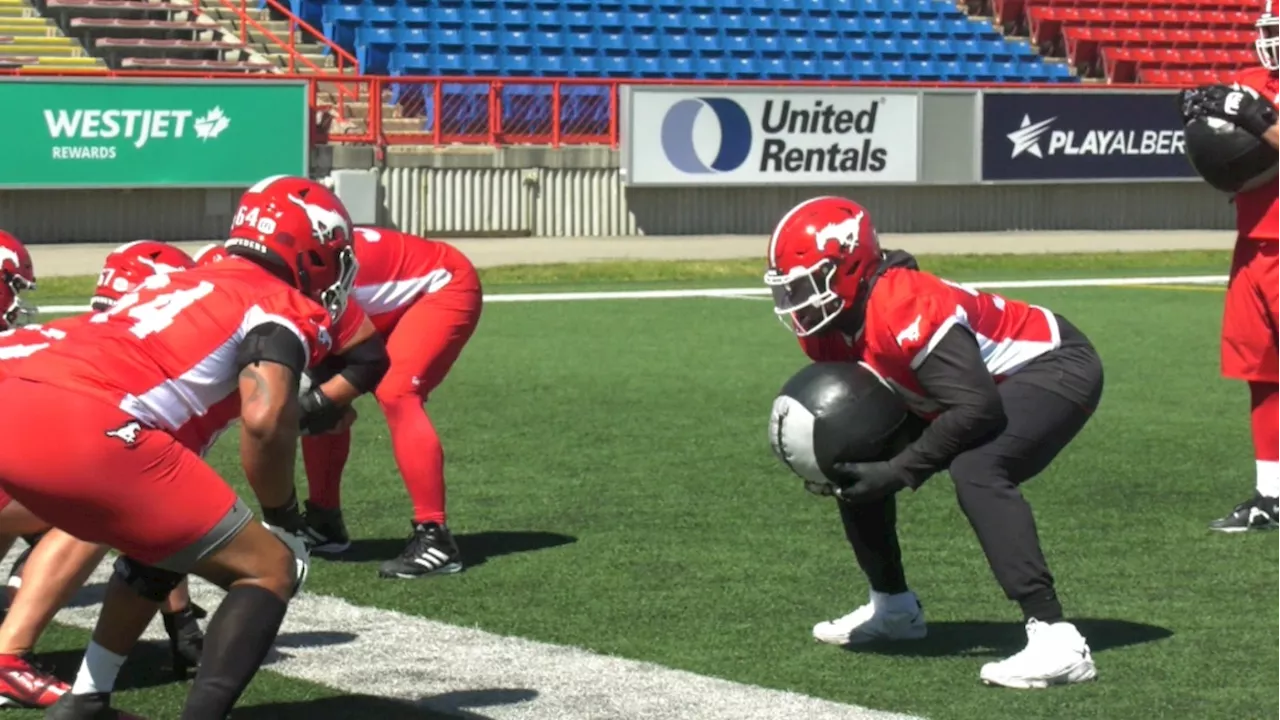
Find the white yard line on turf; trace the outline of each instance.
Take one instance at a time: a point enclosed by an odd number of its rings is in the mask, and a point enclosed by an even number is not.
[[[486,294],[484,299],[486,303],[608,300],[714,298],[740,298],[769,295],[771,291],[764,287],[724,288],[587,292],[521,293]],[[970,287],[982,289],[1025,289],[1165,285],[1215,285],[1227,283],[1228,277],[1224,275],[1193,276],[1023,280],[962,283]],[[39,312],[52,314],[86,312],[91,308],[86,306],[39,306]]]
[[[647,663],[596,654],[583,649],[503,636],[385,610],[356,606],[338,598],[305,593],[293,601],[267,671],[359,695],[399,699],[426,710],[473,720],[715,720],[917,720],[921,718],[837,703],[808,696],[731,682]],[[55,617],[59,623],[89,629],[97,622],[101,584],[109,578],[112,562],[106,561],[94,572],[87,591]],[[210,611],[221,601],[222,592],[202,581],[192,580],[192,597]],[[832,662],[855,662],[854,657],[831,647]],[[147,639],[165,639],[159,620],[149,627]],[[796,644],[811,643],[803,624],[796,624]],[[382,581],[389,591],[395,582],[427,583],[444,581]],[[315,717],[324,718],[322,701],[314,704]],[[322,560],[311,567],[317,575],[326,571]],[[128,694],[122,694],[121,705],[128,705]],[[7,559],[10,563],[18,556],[15,549]]]

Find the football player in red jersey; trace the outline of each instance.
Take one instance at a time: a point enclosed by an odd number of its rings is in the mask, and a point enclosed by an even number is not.
[[[1072,623],[1065,622],[1053,579],[1040,548],[1031,509],[1017,488],[1046,468],[1087,422],[1102,395],[1102,362],[1083,333],[1049,310],[951,283],[919,270],[909,253],[881,250],[868,210],[845,198],[819,197],[797,205],[779,223],[769,243],[766,283],[774,292],[776,313],[799,337],[802,348],[813,361],[862,361],[870,366],[901,394],[913,413],[930,421],[922,435],[892,460],[840,466],[845,482],[838,492],[840,512],[857,560],[871,583],[870,603],[845,616],[813,627],[817,640],[837,644],[924,637],[926,626],[920,604],[907,585],[895,529],[895,493],[906,488],[918,489],[932,474],[949,469],[958,498],[1006,595],[1022,607],[1028,638],[1026,649],[1009,658],[984,665],[979,676],[988,684],[1028,689],[1090,680],[1097,674],[1087,643]]]
[[[0,418],[0,429],[9,439],[0,450],[0,487],[42,519],[87,541],[103,543],[121,551],[95,631],[74,686],[46,714],[54,718],[109,717],[109,693],[128,650],[150,620],[156,607],[189,571],[229,590],[210,622],[200,667],[182,715],[183,719],[224,718],[256,672],[277,633],[289,601],[304,581],[308,559],[292,476],[300,417],[296,386],[302,370],[332,350],[358,345],[377,334],[363,314],[344,313],[355,269],[349,242],[351,223],[340,201],[321,185],[301,178],[270,178],[246,192],[227,248],[236,258],[215,266],[153,277],[50,347],[11,363],[0,385],[0,402],[28,408],[21,416]],[[263,511],[264,523],[253,522],[249,508],[197,454],[218,430],[207,419],[238,393],[242,467]]]
[[[82,541],[61,530],[55,529],[24,536],[29,545],[15,563],[7,583],[14,597],[0,627],[0,706],[47,707],[71,687],[29,663],[28,655],[45,628],[106,555],[106,546]],[[121,246],[107,256],[92,305],[96,311],[105,311],[128,290],[153,274],[185,270],[193,266],[191,259],[179,249],[153,241],[138,241]],[[184,676],[188,668],[197,665],[203,636],[198,621],[206,613],[190,602],[185,579],[168,597],[162,610],[163,624],[169,636],[175,670]],[[0,334],[0,358],[27,356],[61,339],[91,316],[79,315]],[[0,493],[0,516],[16,506]],[[9,527],[1,518],[0,526]]]
[[[1236,195],[1237,237],[1226,296],[1221,341],[1222,375],[1249,383],[1251,401],[1250,422],[1256,462],[1255,495],[1209,526],[1214,530],[1230,533],[1280,528],[1280,378],[1277,331],[1280,326],[1280,272],[1276,256],[1280,243],[1280,185],[1274,176],[1269,182]],[[1209,116],[1228,120],[1274,147],[1280,147],[1280,130],[1276,125],[1277,71],[1280,66],[1280,16],[1273,0],[1267,0],[1263,13],[1256,22],[1258,36],[1254,47],[1261,65],[1243,70],[1235,77],[1237,87],[1214,86],[1183,92],[1183,117]],[[1239,88],[1252,88],[1256,96]]]
[[[395,458],[413,505],[412,533],[403,553],[380,566],[379,575],[390,578],[413,578],[462,571],[463,560],[445,521],[444,449],[424,406],[430,392],[444,379],[475,330],[482,310],[481,285],[474,267],[462,253],[450,245],[385,228],[359,227],[355,231],[354,246],[359,267],[352,296],[385,339],[391,367],[374,392],[388,422]],[[303,454],[310,492],[306,513],[316,554],[342,552],[350,543],[341,517],[339,488],[350,445],[350,431],[335,434],[314,434],[303,437]],[[333,358],[334,364],[316,375],[322,380],[342,365],[342,358]]]

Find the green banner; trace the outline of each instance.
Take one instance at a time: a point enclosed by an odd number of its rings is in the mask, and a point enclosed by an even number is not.
[[[136,81],[104,78],[70,80],[0,80],[0,188],[118,188],[248,186],[271,174],[307,175],[309,154],[309,113],[306,82],[149,79]]]

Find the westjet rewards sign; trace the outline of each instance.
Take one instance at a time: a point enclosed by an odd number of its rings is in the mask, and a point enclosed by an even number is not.
[[[782,88],[736,89],[707,87],[692,90],[630,86],[624,88],[623,165],[628,185],[681,186],[836,185],[910,183],[918,180],[919,94],[870,91],[794,91]]]
[[[1094,91],[1090,92],[991,92],[983,94],[982,177],[984,181],[1122,180],[1131,179],[1192,179],[1198,177],[1185,157],[1183,129],[1174,93],[1127,93]]]

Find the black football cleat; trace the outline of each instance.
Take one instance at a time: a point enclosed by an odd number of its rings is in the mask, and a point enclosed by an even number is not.
[[[336,555],[346,551],[351,545],[350,538],[340,509],[326,509],[314,505],[309,501],[305,501],[306,510],[305,517],[306,522],[305,537],[310,553],[318,555]]]
[[[413,533],[401,555],[382,564],[378,574],[384,578],[410,579],[434,575],[444,575],[457,573],[464,570],[460,552],[448,528],[436,523],[415,523]]]
[[[1253,498],[1236,506],[1230,514],[1210,523],[1210,529],[1218,532],[1235,533],[1264,530],[1274,530],[1280,527],[1280,510],[1277,498],[1269,498],[1255,494]]]
[[[111,693],[100,693],[77,695],[66,693],[54,704],[47,709],[44,715],[45,720],[142,720],[140,717],[116,710],[110,706]]]

